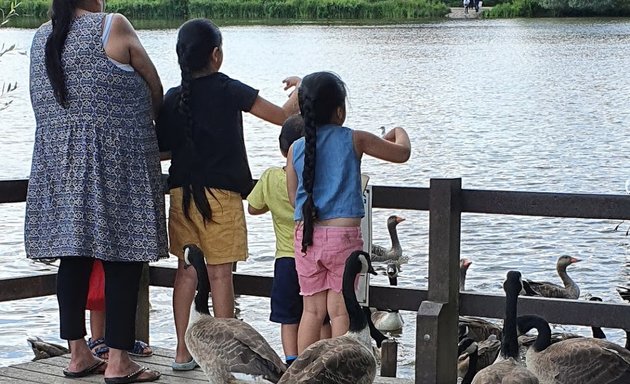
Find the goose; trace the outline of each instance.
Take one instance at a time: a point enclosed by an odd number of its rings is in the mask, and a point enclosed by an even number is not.
[[[496,361],[491,365],[479,371],[473,379],[472,384],[499,384],[509,382],[502,380],[509,379],[511,383],[530,384],[539,384],[539,381],[533,373],[523,366],[519,364],[518,359],[519,350],[517,338],[517,302],[519,293],[522,289],[521,274],[517,271],[508,271],[506,280],[503,285],[506,296],[504,325],[503,326],[503,338],[501,343],[500,354]]]
[[[503,332],[502,327],[492,322],[479,317],[469,316],[459,316],[459,326],[465,329],[465,335],[477,342],[481,342],[488,339],[492,335],[494,335],[501,340]]]
[[[461,258],[460,261],[459,269],[460,273],[459,280],[459,290],[461,291],[465,291],[465,284],[467,272],[469,268],[472,263],[473,262],[466,258]]]
[[[320,340],[312,344],[300,354],[290,366],[279,382],[281,384],[312,383],[328,384],[343,383],[363,384],[373,382],[376,375],[376,360],[372,350],[371,340],[368,327],[369,323],[368,318],[358,303],[354,288],[355,277],[360,273],[368,273],[376,274],[371,265],[369,253],[361,251],[355,251],[346,260],[343,278],[342,292],[350,321],[349,330],[346,334],[334,338]]]
[[[209,290],[209,282],[203,251],[195,245],[187,245],[183,248],[186,265],[192,265],[197,273],[197,292],[194,302],[195,309],[191,312],[191,320],[185,334],[185,341],[193,358],[201,368],[212,384],[224,384],[230,382],[238,382],[231,373],[234,372],[256,376],[260,376],[276,384],[286,369],[285,365],[277,354],[263,337],[254,328],[244,321],[234,318],[216,318],[210,315],[208,306]]]
[[[495,335],[490,335],[487,340],[481,342],[477,342],[468,337],[464,337],[460,342],[459,346],[470,344],[465,340],[470,340],[475,343],[474,351],[471,349],[459,352],[458,365],[458,377],[462,377],[464,384],[470,383],[476,372],[492,364],[496,359],[499,353],[501,342]],[[466,379],[468,376],[468,382]]]
[[[377,310],[371,313],[371,319],[377,330],[384,331],[396,331],[402,329],[404,322],[402,317],[398,310]],[[397,286],[397,278],[400,266],[394,261],[389,261],[385,270],[389,280],[390,286]]]
[[[474,377],[477,371],[478,351],[478,344],[473,340],[465,336],[458,344],[458,354],[459,356],[457,365],[458,377],[463,378],[459,384],[471,384]]]
[[[402,248],[399,241],[396,227],[400,222],[405,221],[405,219],[395,215],[390,215],[387,221],[387,226],[390,236],[392,244],[390,250],[378,245],[372,244],[370,257],[372,262],[383,262],[391,260],[399,260],[402,255]]]
[[[630,351],[614,343],[600,339],[586,337],[574,338],[551,344],[550,338],[551,332],[548,322],[541,317],[534,315],[527,315],[518,317],[518,330],[523,333],[535,328],[538,333],[536,340],[526,353],[526,363],[528,368],[538,376],[541,384],[615,384],[630,383]]]
[[[539,296],[557,298],[578,299],[580,292],[580,290],[577,284],[570,278],[566,272],[567,267],[572,264],[579,262],[580,259],[568,256],[561,256],[557,261],[556,268],[557,272],[561,279],[564,285],[564,287],[548,282],[537,282],[529,280],[523,280],[523,286],[526,296]]]
[[[630,287],[624,287],[618,286],[617,290],[622,299],[628,303],[630,303]],[[624,331],[626,335],[626,339],[625,348],[629,350],[630,350],[630,330],[624,330]]]
[[[69,353],[69,349],[63,346],[56,344],[43,341],[40,337],[34,336],[36,337],[28,337],[27,340],[35,356],[32,361],[63,355]]]

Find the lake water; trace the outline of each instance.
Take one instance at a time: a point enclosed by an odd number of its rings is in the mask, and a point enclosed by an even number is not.
[[[412,141],[412,157],[407,164],[395,165],[368,158],[363,160],[363,171],[371,176],[371,184],[427,187],[431,177],[462,177],[464,188],[607,194],[625,194],[625,181],[630,178],[630,76],[630,19],[543,19],[539,20],[467,20],[384,26],[250,26],[224,27],[224,72],[261,90],[261,96],[280,104],[287,99],[280,80],[289,75],[300,75],[319,70],[331,70],[339,74],[349,87],[348,127],[380,133],[379,126],[407,128]],[[556,257],[570,255],[585,260],[568,270],[585,293],[601,296],[605,301],[621,302],[614,287],[629,282],[630,236],[625,235],[629,222],[614,230],[619,221],[565,219],[465,214],[462,220],[461,255],[474,261],[468,275],[468,289],[501,294],[501,282],[509,269],[520,269],[527,278],[559,281],[554,270]],[[28,57],[17,52],[0,58],[0,82],[18,81],[11,107],[0,112],[0,179],[28,178],[35,125],[28,97]],[[56,298],[48,297],[0,304],[0,366],[27,361],[33,356],[26,343],[26,335],[36,335],[51,341],[59,341]],[[428,216],[426,212],[374,209],[373,242],[388,245],[385,219],[394,212],[408,219],[398,227],[402,245],[410,260],[399,276],[400,286],[427,288]],[[0,279],[56,270],[26,260],[23,248],[23,204],[0,205]],[[253,175],[257,177],[266,167],[284,163],[277,147],[278,128],[246,115],[246,138]],[[239,271],[271,275],[273,262],[273,232],[269,215],[248,218],[250,259],[239,265]],[[166,89],[179,83],[179,74],[175,52],[176,30],[139,31],[140,37],[156,66]],[[174,339],[170,289],[152,288],[151,344],[173,349]],[[268,322],[268,300],[241,296],[237,304],[242,318],[255,325],[280,352],[279,327]],[[406,325],[399,339],[399,376],[413,376],[415,328],[414,313],[404,313]],[[1,29],[0,44],[15,44],[23,51],[28,51],[34,30]],[[610,339],[623,344],[622,331],[605,329]],[[388,284],[385,276],[377,276],[372,284]],[[564,326],[568,330],[588,334],[589,329]],[[175,267],[174,257],[158,264]]]

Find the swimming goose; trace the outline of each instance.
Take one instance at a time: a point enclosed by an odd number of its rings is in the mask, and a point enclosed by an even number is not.
[[[461,258],[460,261],[459,269],[460,273],[459,280],[459,290],[461,291],[465,291],[465,283],[466,279],[467,271],[472,263],[473,262],[466,258]]]
[[[187,265],[192,265],[197,273],[197,293],[194,300],[195,310],[185,334],[185,341],[192,356],[202,369],[212,384],[223,384],[236,381],[231,372],[260,376],[276,384],[286,369],[285,365],[268,343],[254,328],[244,321],[234,318],[216,318],[210,315],[208,306],[209,290],[209,281],[203,252],[196,245],[186,245],[184,249],[185,261]]]
[[[402,254],[402,248],[399,241],[396,227],[400,222],[405,221],[405,219],[395,215],[393,215],[388,218],[387,223],[388,232],[389,232],[392,244],[390,250],[378,245],[372,244],[370,257],[372,262],[382,262],[390,260],[397,260],[401,258]]]
[[[541,384],[615,384],[630,383],[630,351],[614,343],[605,340],[585,337],[569,339],[554,344],[550,342],[551,331],[548,323],[542,317],[532,315],[518,317],[518,330],[524,333],[536,327],[538,334],[535,342],[528,350],[526,356],[527,367],[538,376]]]
[[[524,280],[523,285],[526,296],[539,296],[557,298],[578,299],[580,292],[580,290],[578,286],[567,274],[566,270],[569,265],[579,262],[580,259],[568,256],[561,256],[557,261],[556,268],[557,272],[561,279],[564,285],[564,287],[548,282],[537,282],[529,280]]]
[[[381,331],[394,331],[402,329],[404,322],[401,315],[398,310],[377,310],[371,314],[371,319],[377,329]],[[397,286],[397,278],[400,266],[394,261],[388,261],[386,269],[386,273],[389,280],[390,286]]]
[[[44,341],[40,338],[35,336],[36,337],[28,337],[27,340],[32,349],[35,356],[32,361],[63,355],[69,353],[69,349],[63,346],[56,344]]]
[[[510,383],[531,384],[540,384],[535,375],[526,368],[519,364],[518,360],[519,348],[517,338],[517,302],[519,293],[522,289],[521,274],[517,271],[509,271],[506,280],[503,285],[506,294],[505,315],[503,329],[503,338],[501,343],[500,354],[496,361],[491,365],[479,371],[475,376],[472,382],[474,384],[498,384],[507,383],[508,378]]]
[[[371,341],[368,326],[368,318],[358,303],[354,288],[355,277],[360,273],[368,273],[376,274],[371,266],[369,253],[361,251],[355,251],[347,258],[343,278],[342,292],[350,321],[349,330],[346,334],[334,338],[320,340],[311,345],[298,356],[278,383],[292,384],[301,383],[317,383],[324,384],[347,383],[357,384],[372,383],[376,375],[376,361],[372,351]]]

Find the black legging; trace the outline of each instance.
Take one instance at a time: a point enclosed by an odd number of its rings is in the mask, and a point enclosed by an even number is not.
[[[133,348],[135,340],[135,325],[138,293],[143,264],[142,262],[111,262],[103,261],[105,276],[106,327],[105,338],[106,345],[112,348],[124,350],[129,350]],[[86,337],[85,318],[85,313],[91,270],[95,259],[87,257],[62,257],[57,276],[57,294],[60,318],[60,338],[66,340],[77,340]]]

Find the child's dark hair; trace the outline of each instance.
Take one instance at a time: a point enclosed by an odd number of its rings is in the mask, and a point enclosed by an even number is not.
[[[317,216],[317,208],[314,203],[313,194],[315,175],[316,153],[316,130],[318,126],[330,123],[338,107],[344,108],[347,94],[346,87],[342,80],[336,75],[330,72],[315,72],[304,77],[298,90],[298,97],[301,113],[304,119],[305,133],[305,146],[303,174],[302,175],[304,188],[307,194],[307,198],[302,208],[303,226],[302,252],[306,252],[307,247],[313,244],[313,229]]]
[[[189,210],[191,194],[197,208],[205,220],[210,221],[212,217],[212,212],[205,194],[205,187],[196,183],[192,178],[192,170],[197,168],[199,159],[193,136],[194,118],[190,104],[190,85],[193,73],[208,67],[211,55],[215,48],[220,48],[222,44],[222,36],[217,26],[207,19],[192,19],[183,24],[179,29],[176,49],[178,57],[178,61],[181,71],[181,90],[178,107],[178,111],[184,118],[184,148],[181,152],[183,156],[184,169],[189,173],[186,179],[190,184],[183,186],[183,210],[186,217],[190,220]]]
[[[301,115],[297,114],[291,116],[283,123],[279,137],[279,144],[282,154],[286,157],[290,147],[296,140],[304,136],[304,121]]]

